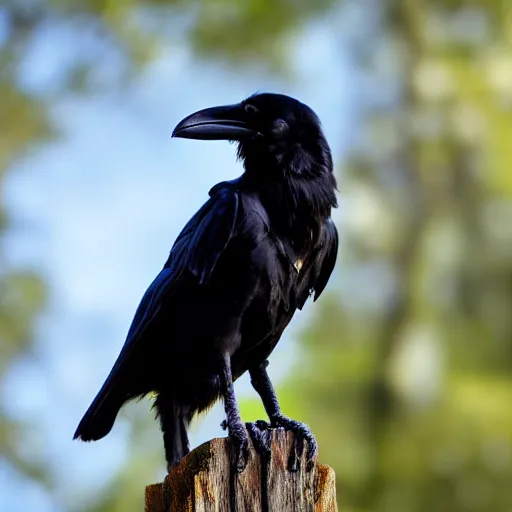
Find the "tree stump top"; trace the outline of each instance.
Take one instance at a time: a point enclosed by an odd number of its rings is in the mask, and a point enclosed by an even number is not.
[[[260,457],[251,445],[249,459],[246,469],[241,473],[234,472],[230,459],[230,443],[228,438],[217,438],[201,445],[184,458],[166,477],[163,483],[146,486],[145,512],[253,512],[257,511],[316,512],[337,512],[334,470],[327,466],[316,464],[310,472],[305,471],[305,454],[300,458],[300,471],[290,472],[287,468],[289,455],[294,441],[293,434],[282,431],[272,431],[272,456],[268,463],[262,462]]]

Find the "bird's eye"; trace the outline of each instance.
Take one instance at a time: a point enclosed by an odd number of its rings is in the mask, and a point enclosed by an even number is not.
[[[288,132],[289,127],[287,122],[282,119],[278,119],[276,120],[275,120],[272,126],[271,131],[274,136],[281,136]]]
[[[244,109],[247,114],[251,116],[252,116],[258,113],[258,109],[253,105],[249,103],[248,103],[244,105]]]

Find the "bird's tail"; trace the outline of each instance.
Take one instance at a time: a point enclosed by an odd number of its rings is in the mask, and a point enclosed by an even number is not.
[[[187,433],[187,429],[191,418],[190,407],[177,404],[174,400],[163,393],[159,393],[154,404],[154,408],[160,421],[164,442],[166,458],[168,466],[171,467],[180,462],[183,457],[189,453],[189,442]]]
[[[74,435],[73,439],[80,439],[84,441],[93,441],[98,440],[106,436],[112,428],[119,411],[126,401],[126,398],[113,390],[108,379],[84,415],[79,424]]]

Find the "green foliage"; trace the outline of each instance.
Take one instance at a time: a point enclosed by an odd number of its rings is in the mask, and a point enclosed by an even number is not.
[[[9,364],[19,351],[27,349],[30,342],[33,316],[41,309],[44,302],[44,292],[41,280],[31,272],[12,271],[0,276],[0,288],[2,292],[0,299],[0,335],[2,342],[0,349],[0,373],[4,372]]]
[[[51,132],[47,122],[45,109],[39,100],[23,92],[14,81],[14,74],[17,46],[0,47],[0,133],[0,191],[2,191],[5,177],[11,165],[26,154],[34,143],[39,143],[48,138]],[[5,257],[0,244],[0,390],[4,378],[11,365],[31,350],[33,325],[36,317],[44,305],[45,295],[43,283],[40,277],[33,272],[20,268],[8,266],[5,262]],[[0,455],[11,463],[15,469],[30,477],[47,484],[48,479],[40,465],[34,461],[28,461],[21,456],[19,449],[28,427],[0,414]],[[10,230],[9,217],[3,202],[4,195],[0,193],[0,240]]]
[[[293,410],[310,423],[319,438],[321,459],[336,468],[341,511],[506,511],[512,509],[512,409],[509,402],[512,390],[512,238],[508,219],[512,206],[511,100],[510,85],[512,27],[503,2],[388,2],[382,24],[386,37],[373,50],[375,54],[388,44],[401,50],[392,52],[394,67],[402,70],[398,85],[405,91],[396,104],[368,112],[363,149],[355,151],[341,185],[353,207],[348,214],[339,266],[345,275],[360,276],[351,289],[341,290],[341,301],[321,301],[323,308],[302,339],[303,357],[296,375],[286,385],[284,410]],[[374,302],[361,300],[356,309],[349,297],[371,287],[384,299],[376,309]],[[392,277],[391,283],[367,278],[373,264]],[[377,62],[368,72],[379,88],[379,70],[391,62]],[[470,23],[483,23],[482,35],[475,34]]]
[[[72,27],[78,37],[81,33],[94,34],[97,41],[124,58],[125,69],[130,76],[156,55],[163,41],[169,42],[169,31],[183,34],[195,52],[201,56],[276,67],[283,64],[283,37],[298,28],[303,20],[324,9],[331,1],[307,2],[302,0],[298,2],[255,0],[244,2],[195,0],[187,2],[176,0],[44,0],[37,2],[3,1],[0,11],[6,24],[0,36],[0,191],[8,172],[12,172],[13,165],[35,148],[56,135],[48,114],[54,98],[69,92],[87,93],[93,83],[91,76],[96,64],[80,58],[66,70],[59,90],[35,91],[25,87],[20,78],[20,68],[42,28]],[[30,356],[33,350],[32,339],[34,322],[44,305],[45,291],[41,277],[23,269],[6,267],[4,255],[0,253],[0,388],[9,369],[21,358]],[[136,462],[116,475],[108,493],[97,497],[96,510],[140,510],[142,496],[140,488],[130,484],[158,467],[160,462],[159,449],[134,453]],[[26,461],[21,448],[30,425],[22,425],[4,414],[0,402],[0,457],[27,477],[49,484],[52,476],[36,461]],[[0,240],[11,227],[8,214],[0,198]],[[147,426],[147,411],[133,419],[145,418],[143,422],[136,422],[137,440]],[[266,16],[269,9],[274,16]],[[95,506],[89,503],[88,510]]]

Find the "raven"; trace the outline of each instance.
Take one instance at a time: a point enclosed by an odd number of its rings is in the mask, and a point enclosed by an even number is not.
[[[331,208],[337,207],[336,188],[331,152],[317,116],[308,106],[288,96],[259,92],[238,104],[204,109],[184,118],[173,131],[173,137],[208,140],[228,140],[237,142],[237,153],[244,166],[244,173],[235,180],[218,183],[209,191],[209,199],[189,221],[176,239],[165,265],[143,296],[120,354],[103,386],[80,422],[74,436],[85,441],[99,440],[110,432],[120,409],[127,401],[155,392],[154,406],[161,425],[168,469],[178,463],[189,451],[187,428],[193,416],[207,409],[219,398],[223,397],[226,416],[224,424],[233,443],[236,469],[242,472],[247,462],[248,432],[252,436],[268,427],[290,430],[308,446],[308,468],[318,452],[315,438],[307,426],[283,415],[266,369],[268,358],[297,309],[301,309],[310,295],[320,296],[334,268],[338,246],[338,234],[331,217]],[[251,382],[261,398],[270,421],[244,425],[241,419],[232,383],[246,371],[250,372]]]

